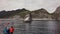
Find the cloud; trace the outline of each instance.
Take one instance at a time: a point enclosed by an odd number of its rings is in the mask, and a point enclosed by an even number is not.
[[[26,0],[25,4],[26,4],[25,8],[26,6],[26,9],[32,10],[41,9],[39,8],[44,8],[48,11],[50,12],[54,12],[59,5],[60,7],[60,0],[29,0],[31,1],[27,0]]]
[[[24,3],[23,0],[17,0],[19,1],[15,0],[7,0],[3,1],[5,0],[0,0],[0,10],[11,10],[20,8],[20,9],[24,7]]]
[[[59,5],[60,7],[60,0],[0,0],[0,10],[11,10],[21,8],[19,9],[24,8],[25,8],[29,10],[36,10],[41,8],[45,8],[46,10],[50,12],[54,12]]]

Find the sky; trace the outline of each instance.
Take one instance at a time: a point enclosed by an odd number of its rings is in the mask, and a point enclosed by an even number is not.
[[[60,6],[60,0],[0,0],[0,11],[3,10],[13,10],[25,8],[31,11],[43,8],[47,10],[47,11],[51,13],[55,11],[58,6]]]

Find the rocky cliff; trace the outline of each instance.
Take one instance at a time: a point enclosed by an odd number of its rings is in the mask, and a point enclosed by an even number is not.
[[[55,19],[53,20],[60,20],[60,6],[58,7],[57,8],[54,13],[49,13],[46,9],[42,8],[37,10],[31,11],[24,9],[26,8],[14,10],[8,11],[2,10],[4,11],[0,11],[0,18],[5,18],[12,17],[15,18],[12,16],[18,15],[22,18],[26,17],[24,16],[26,15],[30,13],[31,13],[33,19],[34,18],[38,18],[42,19],[45,18],[49,20],[51,19],[51,20]]]
[[[57,8],[53,14],[52,12],[52,18],[58,20],[60,20],[60,6],[58,7]]]
[[[34,11],[32,11],[32,17],[35,18],[50,18],[50,14],[46,11],[48,10],[46,10],[42,8]]]

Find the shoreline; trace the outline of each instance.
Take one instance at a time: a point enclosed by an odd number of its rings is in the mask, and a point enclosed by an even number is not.
[[[41,18],[32,18],[32,20],[55,20],[57,19],[53,19],[43,18],[39,19]],[[8,19],[0,19],[1,20],[25,20],[22,18],[17,19],[11,18],[13,19],[9,18],[6,18]]]

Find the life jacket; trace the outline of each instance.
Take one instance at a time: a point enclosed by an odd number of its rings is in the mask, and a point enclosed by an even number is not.
[[[9,32],[10,30],[10,32],[14,32],[14,28],[10,28]]]

